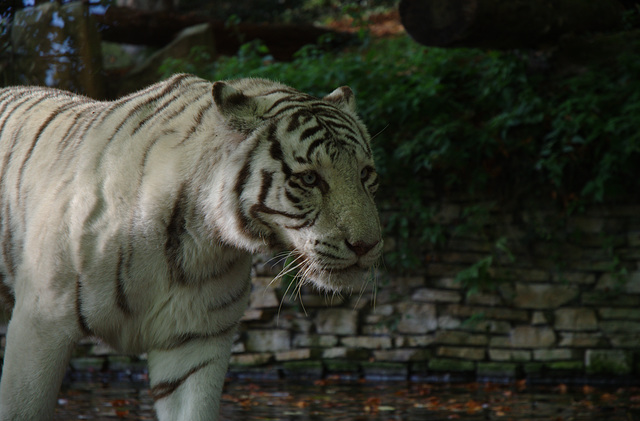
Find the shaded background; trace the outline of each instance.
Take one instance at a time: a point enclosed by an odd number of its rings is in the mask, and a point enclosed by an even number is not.
[[[528,1],[495,2],[476,0],[402,2],[279,1],[82,2],[3,1],[0,7],[0,83],[58,86],[98,98],[115,98],[177,72],[191,72],[211,80],[251,76],[273,78],[319,97],[346,83],[356,91],[360,113],[371,130],[382,183],[378,199],[386,231],[385,263],[367,287],[351,296],[323,296],[304,288],[267,284],[282,266],[264,256],[256,260],[253,297],[234,347],[231,376],[258,375],[273,378],[319,378],[329,375],[376,379],[525,379],[544,383],[564,379],[634,383],[640,373],[640,180],[638,124],[640,120],[638,9],[634,1],[601,0],[572,10],[568,0],[541,7]],[[121,356],[89,340],[79,347],[71,365],[75,373],[141,370],[144,357]],[[413,38],[406,34],[399,15]]]

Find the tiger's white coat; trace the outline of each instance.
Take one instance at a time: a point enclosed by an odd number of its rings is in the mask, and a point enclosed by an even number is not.
[[[187,75],[178,75],[115,102],[101,102],[48,88],[16,87],[0,90],[0,296],[11,311],[0,390],[0,420],[46,420],[52,417],[58,391],[73,345],[85,335],[96,336],[123,353],[148,353],[151,389],[159,420],[217,420],[220,396],[237,322],[248,304],[251,252],[292,250],[301,273],[323,290],[357,289],[369,267],[380,257],[382,245],[379,222],[373,199],[377,183],[367,131],[356,115],[352,91],[343,86],[321,100],[278,83],[254,78],[212,83]]]

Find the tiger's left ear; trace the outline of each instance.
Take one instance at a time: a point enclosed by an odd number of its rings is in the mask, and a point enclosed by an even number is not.
[[[214,101],[219,111],[229,123],[230,126],[240,131],[250,131],[254,129],[262,122],[261,118],[269,107],[269,102],[263,98],[247,96],[241,91],[223,82],[218,81],[213,83],[212,92]]]
[[[355,113],[356,109],[356,105],[355,96],[352,90],[347,86],[343,86],[338,88],[328,95],[322,99],[333,104],[342,110],[351,113]]]

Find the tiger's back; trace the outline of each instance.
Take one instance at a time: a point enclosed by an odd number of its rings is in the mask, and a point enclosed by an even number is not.
[[[27,274],[22,282],[46,283],[51,290],[76,292],[75,296],[66,296],[56,307],[80,309],[76,322],[87,332],[107,339],[110,343],[126,352],[141,352],[171,338],[161,339],[152,324],[164,325],[170,317],[162,317],[153,307],[159,298],[152,295],[159,285],[170,289],[172,281],[196,283],[216,272],[223,263],[214,246],[208,243],[199,244],[199,264],[210,272],[196,275],[180,267],[180,253],[186,240],[183,229],[201,229],[185,219],[196,210],[186,200],[187,189],[196,189],[184,182],[194,157],[202,157],[192,128],[199,123],[188,117],[186,124],[172,120],[202,113],[211,107],[209,83],[182,76],[154,88],[113,103],[99,102],[53,90],[14,89],[23,100],[9,100],[0,143],[7,164],[2,166],[2,252],[4,283],[13,291],[22,271],[34,271],[37,277]],[[219,290],[235,288],[218,284],[208,295],[186,288],[182,292],[195,308],[204,296],[220,296]],[[247,253],[225,250],[226,259],[244,260],[246,269]],[[185,317],[184,326],[175,327],[180,332],[196,328],[190,324],[202,317]],[[109,326],[102,327],[97,321],[112,319]],[[227,303],[214,301],[202,305],[219,306]],[[26,127],[20,115],[31,115]],[[12,302],[16,297],[5,294],[5,301]],[[246,282],[235,295],[248,290]],[[184,139],[194,144],[185,146]],[[149,328],[140,330],[140,323]],[[145,332],[153,332],[148,339]],[[132,330],[128,336],[122,332]]]
[[[101,102],[47,88],[8,88],[0,92],[0,295],[12,312],[0,391],[0,419],[49,419],[73,344],[86,335],[96,336],[125,353],[148,352],[152,391],[160,419],[215,419],[220,393],[236,325],[248,303],[251,253],[260,250],[293,249],[305,273],[328,277],[323,287],[339,288],[350,283],[380,255],[379,224],[371,201],[376,182],[366,130],[348,108],[349,91],[340,90],[320,101],[273,81],[245,80],[213,83],[187,75],[178,75],[115,102]],[[356,227],[339,222],[364,212],[367,218]],[[347,190],[361,202],[360,210],[342,198]]]

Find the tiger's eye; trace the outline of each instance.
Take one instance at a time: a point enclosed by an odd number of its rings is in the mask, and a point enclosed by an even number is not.
[[[304,173],[302,176],[302,181],[305,185],[309,186],[313,186],[317,183],[318,177],[316,173],[312,171],[311,171]]]
[[[368,178],[370,174],[370,171],[368,167],[365,167],[361,170],[360,174],[361,180],[364,180]]]

